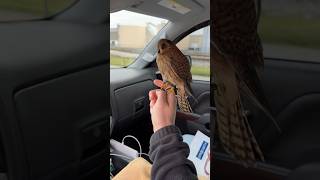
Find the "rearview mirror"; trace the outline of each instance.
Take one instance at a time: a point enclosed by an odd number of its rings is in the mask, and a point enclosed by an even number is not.
[[[76,4],[78,0],[34,0],[30,2],[30,0],[1,0],[0,7],[0,22],[22,21],[27,20],[34,20],[47,18],[56,15],[61,12]],[[1,15],[4,14],[6,15]]]

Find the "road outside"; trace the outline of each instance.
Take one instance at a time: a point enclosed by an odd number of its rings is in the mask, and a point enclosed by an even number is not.
[[[195,66],[205,67],[209,67],[210,65],[209,57],[199,56],[191,56],[192,60],[192,64]],[[115,50],[110,50],[110,55],[112,55],[122,57],[130,58],[134,59],[138,57],[139,54],[135,53],[121,51]]]
[[[210,80],[210,78],[211,77],[207,76],[194,75],[192,76],[194,80],[211,81]],[[110,65],[110,69],[121,68],[123,67],[120,66]]]

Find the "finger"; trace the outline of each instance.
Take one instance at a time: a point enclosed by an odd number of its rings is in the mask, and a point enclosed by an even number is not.
[[[152,82],[158,87],[161,88],[163,85],[163,81],[159,80],[160,79],[156,79]]]
[[[173,93],[167,93],[167,101],[169,105],[170,108],[175,109],[176,109],[177,104],[177,100],[175,94]]]
[[[157,103],[161,104],[166,105],[168,104],[166,94],[166,92],[162,90],[158,89],[157,88],[156,93],[157,98],[156,103]]]
[[[151,109],[157,100],[156,90],[152,90],[150,91],[149,92],[149,97],[150,103],[150,107]]]
[[[150,114],[152,114],[152,111],[155,103],[152,103],[150,100],[149,108],[150,106],[149,111],[150,109]]]
[[[156,100],[157,99],[156,90],[153,90],[149,91],[149,100],[151,101],[152,100]]]

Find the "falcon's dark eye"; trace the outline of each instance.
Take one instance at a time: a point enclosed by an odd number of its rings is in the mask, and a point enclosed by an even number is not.
[[[159,48],[158,53],[160,53],[160,49]]]

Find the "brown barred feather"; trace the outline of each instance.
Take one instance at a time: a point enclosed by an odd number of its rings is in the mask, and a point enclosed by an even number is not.
[[[269,110],[267,102],[263,92],[258,73],[262,69],[264,64],[262,50],[262,46],[257,31],[258,20],[256,8],[255,0],[215,0],[211,2],[212,37],[213,41],[211,45],[213,57],[211,71],[213,80],[216,85],[216,89],[214,93],[214,99],[217,111],[217,130],[221,143],[225,150],[237,159],[241,161],[246,165],[250,165],[257,160],[264,160],[264,157],[254,136],[247,119],[244,115],[244,108],[241,102],[241,95],[244,95],[257,105],[261,109],[275,122]]]
[[[177,98],[179,109],[183,112],[187,112],[192,113],[192,109],[189,102],[187,98],[186,88],[184,87],[178,87],[177,90]]]
[[[175,44],[169,40],[165,39],[161,39],[158,43],[158,53],[156,61],[159,70],[162,76],[164,81],[168,81],[173,84],[177,86],[177,95],[178,105],[181,111],[186,112],[193,112],[187,98],[189,94],[192,97],[190,83],[192,80],[191,67],[187,59],[183,53],[177,48]]]
[[[213,69],[212,69],[214,80],[217,86],[217,88],[214,94],[215,103],[217,111],[217,129],[221,143],[225,150],[235,158],[241,161],[246,165],[249,165],[256,161],[256,159],[265,160],[257,143],[245,116],[243,116],[243,107],[241,103],[240,93],[238,81],[236,77],[236,74],[230,66],[222,57],[217,51],[213,51],[213,55],[214,59],[213,64]]]

